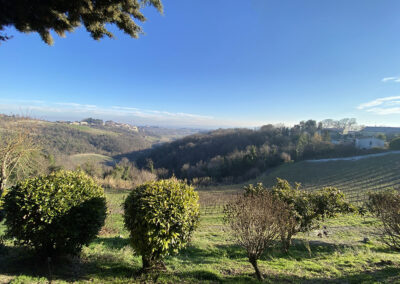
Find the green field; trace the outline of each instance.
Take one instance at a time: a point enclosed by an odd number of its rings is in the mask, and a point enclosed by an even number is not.
[[[91,153],[86,153],[82,154],[78,154],[72,155],[68,157],[67,158],[72,166],[75,168],[80,165],[82,165],[86,163],[100,164],[104,164],[108,162],[112,162],[115,161],[111,157],[99,154]]]
[[[84,248],[80,258],[70,258],[48,265],[39,261],[26,250],[13,246],[12,241],[8,239],[0,250],[0,283],[48,283],[50,278],[55,283],[73,282],[78,283],[92,282],[97,283],[141,283],[145,282],[176,283],[256,283],[251,265],[248,263],[245,251],[234,244],[224,226],[221,212],[215,205],[228,199],[230,194],[218,192],[200,192],[202,207],[201,225],[196,232],[190,246],[177,255],[168,257],[166,263],[168,270],[157,275],[142,276],[138,273],[141,266],[140,259],[129,246],[128,235],[123,226],[122,211],[121,204],[128,191],[108,190],[107,195],[109,213],[105,225],[97,239],[88,246]],[[379,242],[379,224],[374,218],[348,215],[324,223],[329,233],[328,237],[319,238],[316,232],[298,236],[295,240],[295,245],[288,255],[281,254],[278,247],[269,251],[261,258],[260,267],[266,278],[265,283],[272,283],[400,283],[400,254],[392,251]],[[362,242],[364,237],[370,238],[371,242],[367,244]],[[5,228],[0,226],[0,234]]]
[[[361,201],[365,199],[365,193],[369,191],[382,190],[393,187],[400,188],[400,154],[392,154],[384,156],[374,157],[370,157],[358,160],[331,161],[321,162],[313,162],[305,161],[285,164],[250,182],[250,183],[261,182],[271,187],[275,182],[277,177],[289,180],[291,182],[300,182],[303,189],[315,190],[327,186],[333,186],[337,187],[345,192],[350,200],[355,201]]]

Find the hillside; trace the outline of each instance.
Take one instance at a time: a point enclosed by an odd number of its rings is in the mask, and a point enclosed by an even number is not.
[[[339,188],[345,192],[352,201],[359,201],[366,197],[364,193],[374,190],[383,190],[391,187],[400,188],[400,153],[392,153],[382,156],[371,155],[362,159],[349,159],[325,161],[303,161],[295,163],[287,163],[261,176],[257,179],[250,182],[262,182],[270,187],[275,183],[276,177],[287,179],[291,182],[300,182],[305,189],[314,190],[326,186],[334,186]]]
[[[141,167],[148,168],[151,161],[156,169],[161,169],[170,176],[174,175],[179,178],[189,180],[195,184],[206,186],[212,184],[222,183],[226,184],[239,183],[255,178],[267,170],[270,170],[288,161],[299,161],[313,159],[344,157],[367,154],[377,151],[384,151],[384,149],[373,149],[365,150],[359,149],[352,143],[332,143],[329,131],[322,128],[322,124],[315,121],[311,120],[297,124],[290,128],[282,126],[265,125],[259,129],[220,129],[204,133],[200,133],[182,138],[169,143],[165,143],[148,151],[144,152],[141,156],[136,153],[125,155]]]
[[[158,143],[170,141],[195,132],[198,130],[182,129],[168,129],[153,127],[141,127],[136,131],[121,127],[122,124],[115,123],[115,126],[99,125],[79,125],[69,124],[65,122],[55,122],[10,116],[0,115],[0,133],[4,131],[12,131],[24,129],[29,132],[37,136],[40,140],[43,147],[47,152],[56,156],[63,155],[70,155],[86,153],[91,153],[109,156],[142,150],[149,148],[153,145]]]

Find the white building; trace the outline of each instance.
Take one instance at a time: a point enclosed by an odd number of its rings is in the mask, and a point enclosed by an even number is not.
[[[356,147],[360,149],[365,149],[380,148],[384,148],[385,145],[384,140],[372,137],[370,138],[364,138],[356,139],[355,144]]]

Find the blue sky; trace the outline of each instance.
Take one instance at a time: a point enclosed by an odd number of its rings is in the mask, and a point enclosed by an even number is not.
[[[226,0],[204,1],[197,0],[185,1],[164,0],[164,14],[160,15],[154,9],[146,8],[144,12],[149,21],[142,25],[145,34],[138,39],[133,39],[111,27],[117,38],[94,41],[82,27],[62,38],[55,36],[55,46],[45,45],[36,34],[22,34],[10,29],[6,31],[15,37],[0,46],[0,112],[7,113],[26,114],[45,119],[79,119],[89,116],[144,125],[215,127],[250,126],[281,122],[291,124],[307,119],[356,117],[360,124],[400,126],[400,0],[258,0],[238,1]]]

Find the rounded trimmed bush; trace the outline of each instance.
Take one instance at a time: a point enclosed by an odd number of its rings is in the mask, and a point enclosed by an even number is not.
[[[125,226],[130,233],[130,241],[131,245],[136,252],[142,256],[143,266],[143,271],[163,268],[163,258],[170,253],[175,253],[186,245],[189,241],[194,230],[197,226],[199,219],[199,210],[198,195],[192,187],[183,182],[173,179],[168,179],[155,182],[149,182],[135,188],[127,197],[124,204],[124,216]]]
[[[103,189],[82,171],[73,172],[67,171],[59,171],[51,174],[28,179],[11,187],[5,198],[4,207],[6,215],[7,236],[16,239],[19,244],[26,245],[47,256],[55,256],[63,254],[78,254],[82,247],[94,239],[103,225],[106,217],[106,203]]]

